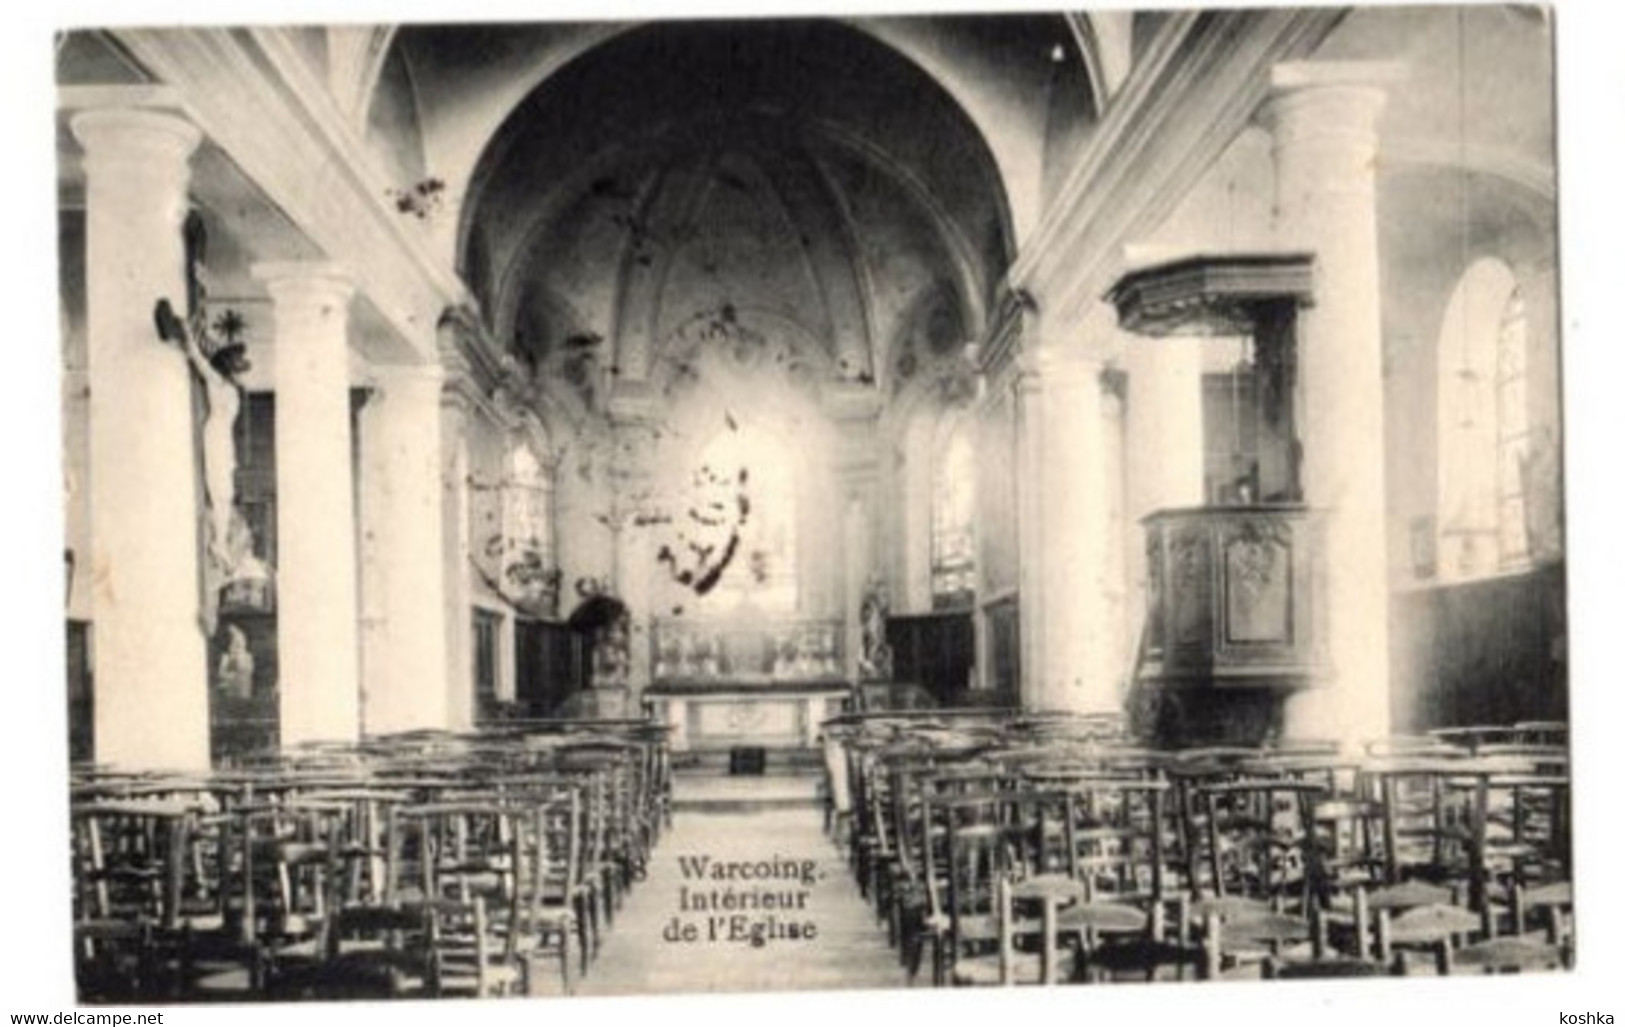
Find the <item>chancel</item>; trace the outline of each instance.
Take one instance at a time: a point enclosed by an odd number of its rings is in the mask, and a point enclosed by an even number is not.
[[[626,22],[73,29],[56,40],[74,949],[80,999],[110,1002],[649,992],[1486,972],[1573,964],[1551,26],[1542,8],[1484,5]]]

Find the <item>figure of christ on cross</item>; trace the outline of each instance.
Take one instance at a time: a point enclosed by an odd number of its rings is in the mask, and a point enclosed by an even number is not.
[[[253,552],[251,533],[236,506],[234,482],[236,463],[234,430],[242,403],[242,388],[236,379],[250,368],[245,345],[233,338],[217,341],[209,335],[200,276],[203,245],[202,225],[194,213],[186,223],[188,315],[183,321],[166,298],[158,300],[153,314],[159,338],[175,345],[183,352],[202,397],[196,431],[205,495],[205,541],[201,619],[206,634],[213,636],[221,589],[248,575],[265,576]]]

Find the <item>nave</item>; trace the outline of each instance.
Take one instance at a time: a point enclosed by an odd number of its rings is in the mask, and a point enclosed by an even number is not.
[[[943,710],[846,712],[821,724],[825,759],[816,781],[792,764],[752,783],[731,789],[695,763],[674,776],[664,727],[649,722],[561,721],[464,736],[422,734],[295,753],[191,778],[80,769],[74,795],[75,957],[83,1001],[161,1001],[647,994],[939,985],[1099,984],[1123,981],[1362,977],[1533,971],[1572,966],[1574,949],[1566,726],[1539,722],[1370,740],[1359,753],[1319,744],[1157,750],[1133,743],[1114,718]]]
[[[592,974],[583,981],[579,994],[602,995],[745,991],[791,991],[904,986],[908,976],[887,944],[886,931],[862,898],[841,852],[821,830],[818,812],[810,805],[787,809],[752,809],[743,804],[728,812],[678,812],[673,827],[652,859],[648,878],[628,900]],[[759,946],[731,938],[728,928],[718,923],[717,941],[711,940],[709,914],[681,912],[683,886],[695,887],[682,870],[681,860],[698,856],[750,865],[786,861],[814,867],[812,883],[741,884],[735,891],[807,891],[804,908],[777,919],[816,925],[814,937],[770,940]],[[699,936],[693,943],[668,941],[664,932],[674,920],[697,925]],[[740,914],[757,921],[773,914]]]

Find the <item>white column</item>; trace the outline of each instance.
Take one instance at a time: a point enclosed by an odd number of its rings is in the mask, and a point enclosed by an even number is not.
[[[1130,516],[1135,520],[1155,510],[1200,505],[1204,500],[1204,452],[1201,339],[1180,337],[1149,339],[1136,337],[1127,341],[1125,365],[1128,376],[1125,418],[1128,449],[1136,455],[1127,472]]]
[[[1018,483],[1023,704],[1033,709],[1103,712],[1118,710],[1121,668],[1116,665],[1108,594],[1110,510],[1103,486],[1105,430],[1101,393],[1100,362],[1056,344],[1036,347],[1023,356],[1022,376],[1017,385],[1019,474]]]
[[[654,608],[653,589],[653,576],[659,566],[653,539],[650,532],[626,524],[617,535],[617,587],[619,598],[626,604],[630,620],[628,635],[627,685],[630,690],[630,699],[635,701],[650,682],[652,675],[651,633],[653,620],[659,611]]]
[[[286,746],[312,740],[355,740],[360,734],[358,579],[348,351],[348,313],[353,287],[349,278],[332,266],[318,263],[290,262],[257,265],[253,273],[264,282],[274,307],[278,568],[277,605],[281,742]]]
[[[160,341],[154,329],[153,306],[166,297],[178,311],[186,307],[182,229],[187,203],[190,158],[201,138],[197,128],[177,117],[155,111],[106,109],[80,113],[71,128],[85,150],[89,385],[91,393],[90,455],[91,571],[95,658],[95,753],[98,761],[134,767],[203,768],[210,762],[206,640],[200,627],[199,514],[201,507],[191,381],[186,358],[174,345]]]
[[[843,647],[845,652],[844,671],[849,681],[859,681],[862,676],[863,637],[862,608],[872,570],[868,511],[859,487],[848,486],[842,516],[842,614],[844,625]]]
[[[1285,729],[1290,738],[1334,738],[1350,742],[1389,734],[1388,584],[1384,466],[1384,398],[1376,202],[1377,121],[1385,100],[1384,83],[1398,77],[1395,65],[1355,64],[1281,64],[1272,75],[1276,92],[1264,112],[1274,135],[1278,238],[1283,245],[1313,252],[1318,270],[1315,302],[1300,318],[1298,399],[1304,455],[1302,477],[1307,503],[1327,511],[1326,561],[1329,680],[1288,700]]]
[[[1204,450],[1201,341],[1197,338],[1175,337],[1151,339],[1135,336],[1124,343],[1128,381],[1124,418],[1126,478],[1125,524],[1122,536],[1128,585],[1129,661],[1135,660],[1147,614],[1145,590],[1147,572],[1145,532],[1140,519],[1158,510],[1198,506],[1204,502]]]
[[[625,604],[629,618],[626,682],[634,702],[651,680],[651,627],[656,614],[654,580],[658,564],[653,533],[634,524],[629,499],[649,489],[654,479],[656,424],[648,410],[640,407],[635,412],[619,411],[614,429],[616,442],[615,480],[620,493],[615,499],[620,527],[615,536],[615,563],[614,586],[616,597]]]
[[[911,613],[924,613],[932,608],[931,540],[934,496],[933,484],[935,451],[932,444],[936,422],[934,418],[916,415],[902,435],[902,464],[897,475],[899,501],[895,518],[902,551],[899,561],[902,567],[901,587],[892,590],[893,600],[899,610]]]
[[[474,725],[474,687],[469,490],[470,462],[468,439],[470,415],[475,390],[466,360],[456,351],[455,328],[442,325],[440,355],[445,378],[440,397],[441,566],[443,577],[444,640],[445,651],[443,691],[447,728],[460,731]]]
[[[378,475],[376,509],[367,510],[367,527],[377,553],[379,594],[370,605],[380,614],[378,644],[369,650],[365,728],[368,734],[450,726],[451,718],[445,679],[448,616],[442,555],[441,410],[442,373],[438,366],[401,366],[380,370],[378,391],[370,402],[363,443],[368,470]]]
[[[1119,707],[1126,703],[1128,683],[1133,673],[1133,646],[1138,634],[1131,638],[1131,623],[1137,627],[1138,617],[1131,618],[1128,604],[1130,593],[1128,573],[1129,561],[1122,542],[1126,537],[1126,487],[1124,375],[1119,371],[1107,371],[1101,378],[1102,460],[1097,477],[1106,507],[1106,531],[1105,560],[1101,574],[1103,595],[1106,605],[1107,650],[1102,659],[1110,670],[1110,681],[1115,687]]]

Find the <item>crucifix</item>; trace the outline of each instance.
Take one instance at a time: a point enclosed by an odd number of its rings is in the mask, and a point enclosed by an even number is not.
[[[200,616],[206,635],[213,636],[221,588],[259,568],[253,553],[249,530],[235,504],[234,481],[236,461],[234,431],[242,403],[242,389],[236,378],[249,369],[245,345],[236,338],[242,321],[234,315],[219,322],[225,339],[215,339],[208,328],[203,267],[206,239],[203,221],[195,211],[189,214],[184,224],[186,292],[186,317],[179,317],[168,298],[158,299],[153,313],[159,339],[178,347],[187,360],[193,382],[195,443],[204,489],[202,600]]]

